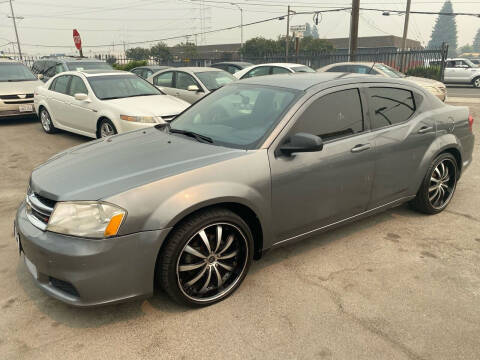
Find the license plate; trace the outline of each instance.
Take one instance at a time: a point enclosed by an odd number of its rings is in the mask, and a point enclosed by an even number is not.
[[[23,105],[19,105],[19,112],[32,112],[33,110],[33,105],[29,104],[25,104]]]
[[[24,255],[25,263],[28,269],[34,278],[37,279],[38,277],[37,269],[35,265],[25,256]]]
[[[21,253],[20,238],[20,236],[18,232],[15,223],[14,225],[14,236],[16,241],[17,247],[19,254]]]

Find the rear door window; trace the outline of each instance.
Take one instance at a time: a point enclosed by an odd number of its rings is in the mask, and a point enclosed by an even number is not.
[[[175,88],[184,90],[188,90],[189,85],[196,85],[200,90],[200,87],[193,77],[189,74],[182,72],[177,72],[176,75]]]
[[[376,129],[402,123],[410,119],[415,112],[416,108],[414,97],[412,92],[405,89],[381,87],[372,87],[367,89],[368,98],[370,111],[370,115],[372,123],[372,129]]]
[[[302,114],[293,128],[291,132],[293,134],[301,132],[307,133],[321,137],[324,141],[333,140],[359,133],[364,131],[364,122],[361,101],[358,89],[354,88],[340,91],[328,94],[314,101]]]
[[[171,71],[163,73],[162,73],[154,77],[154,85],[162,87],[173,87],[173,72]]]
[[[280,74],[291,73],[291,71],[285,68],[280,67],[276,66],[275,66],[273,67],[272,68],[272,74]]]
[[[71,83],[70,81],[69,96],[73,96],[78,93],[88,94],[88,91],[86,86],[84,82],[80,77],[76,76],[72,76]]]
[[[260,76],[269,75],[271,67],[269,66],[261,66],[259,67],[258,67],[249,71],[248,73],[243,76],[243,78],[247,78]]]

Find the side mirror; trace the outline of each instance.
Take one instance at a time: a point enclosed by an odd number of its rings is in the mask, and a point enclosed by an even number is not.
[[[322,139],[318,136],[306,133],[296,133],[295,135],[291,136],[285,144],[281,145],[279,149],[282,154],[289,156],[294,153],[305,152],[312,152],[321,151],[323,148],[323,143]]]
[[[88,100],[88,95],[84,93],[75,93],[74,96],[75,100],[81,101],[85,101]]]
[[[197,92],[200,91],[199,87],[196,85],[189,85],[187,88],[188,92],[189,91]]]
[[[37,78],[40,80],[44,79],[44,75],[42,74],[37,74]]]

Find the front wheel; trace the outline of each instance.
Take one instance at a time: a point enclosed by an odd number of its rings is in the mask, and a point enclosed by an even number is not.
[[[221,301],[233,293],[239,286],[247,274],[252,258],[253,240],[251,232],[244,220],[234,213],[226,209],[213,209],[197,213],[181,223],[174,231],[159,256],[159,266],[157,266],[157,279],[164,290],[177,302],[191,306],[205,306]]]
[[[42,107],[40,111],[40,119],[43,130],[47,133],[50,134],[57,132],[57,130],[53,124],[49,113],[46,109]]]
[[[98,138],[102,138],[110,136],[117,134],[117,132],[116,128],[112,122],[108,119],[105,118],[100,121],[98,128],[98,132],[97,136]]]
[[[473,87],[478,88],[480,88],[480,77],[476,77],[478,78],[473,79],[472,83],[473,85]]]
[[[436,214],[444,210],[451,200],[455,191],[458,177],[458,166],[455,157],[449,153],[442,153],[433,162],[429,169],[417,194],[416,198],[412,200],[411,204],[418,211],[429,214]]]

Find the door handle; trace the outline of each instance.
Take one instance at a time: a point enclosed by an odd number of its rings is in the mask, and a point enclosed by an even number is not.
[[[418,134],[424,134],[432,131],[433,129],[433,127],[431,126],[425,126],[421,127],[418,131]]]
[[[368,143],[364,144],[359,144],[352,148],[351,151],[353,153],[355,153],[363,151],[370,149],[371,145]]]

